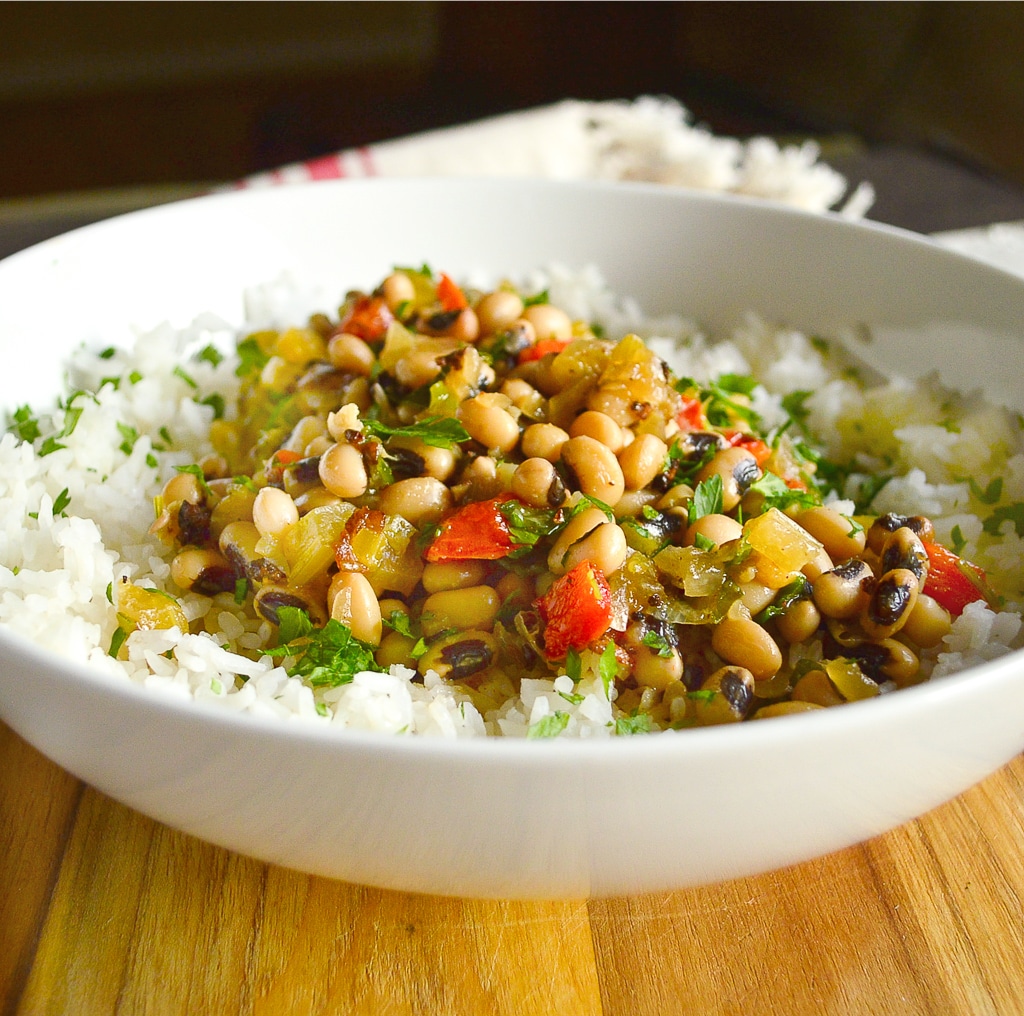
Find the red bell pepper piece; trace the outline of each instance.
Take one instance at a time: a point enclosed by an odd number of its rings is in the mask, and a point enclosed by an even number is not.
[[[700,399],[696,397],[688,398],[684,396],[682,409],[676,415],[676,423],[683,432],[704,431],[708,429],[708,423],[704,411],[704,406]]]
[[[460,287],[447,275],[442,273],[436,288],[437,299],[445,312],[465,309],[468,305],[468,301]]]
[[[771,448],[766,442],[752,435],[732,430],[734,431],[724,431],[723,435],[731,446],[741,448],[751,453],[754,457],[759,467],[763,467],[771,455]]]
[[[603,573],[588,560],[584,560],[570,571],[557,579],[535,605],[545,623],[544,638],[546,656],[555,659],[564,658],[570,648],[580,650],[588,646],[608,630],[612,617],[612,603],[610,587]]]
[[[511,536],[507,520],[499,509],[499,505],[509,500],[508,494],[493,499],[467,504],[443,521],[437,534],[425,552],[425,559],[430,562],[466,560],[496,560],[507,556],[516,546]]]
[[[362,296],[357,298],[353,306],[341,321],[337,331],[354,335],[368,342],[383,339],[394,317],[383,297],[371,296]]]
[[[959,617],[969,603],[986,599],[987,579],[982,569],[966,561],[939,544],[925,541],[924,546],[929,559],[929,567],[923,591],[934,599],[954,617]]]
[[[520,364],[539,360],[550,353],[560,353],[571,343],[570,339],[547,338],[539,340],[518,353],[518,360]]]

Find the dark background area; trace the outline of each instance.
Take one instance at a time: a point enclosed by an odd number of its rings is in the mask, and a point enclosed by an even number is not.
[[[957,227],[955,192],[941,215],[930,196],[950,186],[990,219],[1024,217],[1024,5],[1013,3],[156,3],[0,3],[0,204],[58,194],[215,183],[347,147],[563,99],[631,99],[643,94],[673,95],[701,122],[720,134],[819,139],[825,159],[851,177],[871,179],[880,194],[872,216],[925,230]]]

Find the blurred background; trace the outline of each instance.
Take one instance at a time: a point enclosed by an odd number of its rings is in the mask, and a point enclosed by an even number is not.
[[[0,223],[13,224],[50,215],[93,217],[336,150],[563,99],[631,99],[643,94],[672,95],[718,134],[819,140],[825,160],[852,178],[872,180],[879,194],[871,217],[927,231],[1024,216],[1024,5],[1012,3],[401,3],[0,3]]]

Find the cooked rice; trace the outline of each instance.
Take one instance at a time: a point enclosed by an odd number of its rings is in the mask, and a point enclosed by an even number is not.
[[[66,659],[83,661],[121,681],[125,678],[164,694],[210,702],[233,711],[344,727],[448,737],[491,735],[522,736],[548,713],[568,713],[564,737],[605,737],[613,734],[612,706],[600,680],[523,680],[519,697],[484,718],[463,693],[430,673],[420,682],[409,668],[394,665],[388,673],[361,673],[349,684],[315,692],[260,651],[273,643],[272,625],[246,615],[230,596],[181,595],[168,578],[171,550],[149,535],[154,498],[178,467],[212,452],[207,437],[214,410],[202,400],[218,394],[230,406],[238,384],[231,355],[218,364],[193,358],[206,345],[233,352],[235,331],[224,322],[205,315],[180,333],[166,327],[139,337],[130,351],[78,350],[71,360],[65,406],[37,415],[39,435],[32,443],[7,432],[0,442],[0,621]],[[955,622],[942,650],[921,662],[934,676],[952,674],[1004,654],[1020,644],[1024,584],[1024,521],[1011,515],[995,532],[984,521],[996,507],[1024,503],[1024,444],[1021,417],[973,399],[959,400],[932,380],[916,383],[897,378],[867,390],[847,373],[848,365],[833,347],[750,315],[726,341],[712,341],[684,318],[646,319],[634,301],[615,298],[593,268],[574,273],[556,266],[528,281],[574,316],[596,320],[610,336],[634,331],[646,337],[679,375],[707,381],[723,373],[753,374],[761,380],[752,404],[769,426],[784,422],[783,395],[809,390],[807,422],[827,456],[859,463],[837,508],[849,514],[862,484],[885,466],[900,472],[873,498],[872,511],[928,515],[942,543],[956,542],[963,555],[983,567],[1007,607],[997,615],[982,603],[972,604]],[[194,631],[134,630],[119,660],[107,652],[119,626],[111,591],[122,581],[175,593]],[[251,294],[250,325],[291,324],[301,311],[291,286],[279,282]]]

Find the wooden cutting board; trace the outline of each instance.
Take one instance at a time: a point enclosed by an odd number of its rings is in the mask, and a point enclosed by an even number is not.
[[[86,787],[0,725],[0,1014],[39,1014],[328,1014],[631,1014],[791,1015],[1024,1014],[1024,755],[967,793],[923,818],[864,845],[780,872],[687,891],[596,901],[527,902],[455,900],[379,890],[307,876],[247,859],[170,830]]]

